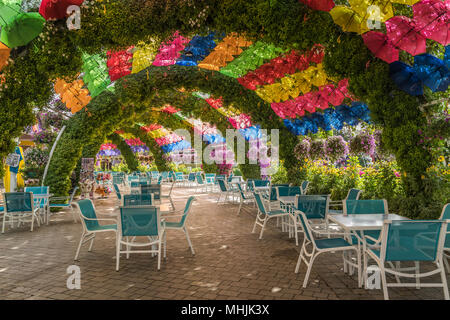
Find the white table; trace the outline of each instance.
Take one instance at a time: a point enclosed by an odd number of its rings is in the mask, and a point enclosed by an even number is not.
[[[296,200],[296,196],[281,196],[277,198],[279,199],[278,200],[285,205],[294,205]]]
[[[49,222],[50,210],[49,203],[49,199],[54,196],[52,195],[54,194],[33,194],[34,209],[43,210],[44,217],[44,221],[47,225]],[[43,205],[42,209],[41,205]]]
[[[357,238],[360,243],[364,243],[364,231],[373,230],[381,230],[383,226],[385,220],[399,221],[402,220],[411,220],[407,218],[400,216],[396,214],[352,214],[348,215],[338,214],[328,214],[328,219],[342,227],[343,229],[352,234]],[[362,287],[364,276],[365,270],[362,270],[358,280],[360,288]],[[362,252],[363,256],[364,258],[364,252]],[[362,233],[360,235],[358,231]],[[351,242],[351,239],[348,240]]]

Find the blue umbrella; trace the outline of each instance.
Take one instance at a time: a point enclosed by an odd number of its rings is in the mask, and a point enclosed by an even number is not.
[[[439,91],[446,91],[450,83],[450,70],[446,66],[443,61],[429,54],[423,54],[414,57],[414,69],[419,79],[434,92]]]
[[[398,87],[400,89],[411,95],[417,96],[418,95],[423,95],[423,82],[420,80],[415,71],[414,68],[400,61],[397,61],[390,64],[390,75],[392,80]]]

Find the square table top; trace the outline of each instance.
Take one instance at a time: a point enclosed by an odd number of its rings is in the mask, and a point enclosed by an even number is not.
[[[291,204],[295,204],[296,196],[282,196],[278,197],[278,200],[284,204],[286,205]]]
[[[395,214],[390,214],[386,215],[380,214],[351,214],[347,215],[339,214],[329,214],[328,216],[329,220],[336,223],[345,229],[352,230],[382,230],[384,220],[409,220],[411,219]]]

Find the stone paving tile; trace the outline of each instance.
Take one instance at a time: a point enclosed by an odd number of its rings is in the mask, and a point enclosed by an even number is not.
[[[344,275],[341,254],[322,254],[315,262],[307,288],[302,287],[306,269],[303,263],[298,274],[294,272],[300,248],[272,222],[268,224],[263,239],[259,240],[257,233],[251,234],[257,210],[252,206],[243,207],[240,216],[236,215],[238,206],[234,204],[216,205],[217,194],[196,193],[186,188],[176,188],[173,195],[177,209],[182,209],[189,195],[194,193],[198,200],[194,203],[187,223],[190,236],[196,252],[195,257],[191,253],[183,233],[170,229],[167,234],[167,258],[162,260],[161,270],[157,271],[157,259],[147,254],[130,255],[129,260],[122,256],[120,262],[120,271],[115,271],[114,233],[96,235],[92,252],[88,252],[86,245],[82,248],[78,261],[73,260],[81,233],[81,223],[73,223],[71,212],[62,211],[53,215],[49,225],[41,226],[31,233],[27,225],[13,229],[8,229],[0,237],[0,299],[191,299],[195,300],[214,299],[254,299],[258,300],[277,299],[301,300],[316,299],[365,299],[376,300],[383,299],[381,290],[367,290],[358,288],[356,276]],[[438,288],[390,288],[390,299],[443,299],[443,292]],[[66,285],[69,274],[65,271],[71,265],[78,265],[81,271],[81,290],[69,290]],[[109,214],[117,213],[115,195],[111,195],[106,199],[95,199],[95,205],[98,213]]]

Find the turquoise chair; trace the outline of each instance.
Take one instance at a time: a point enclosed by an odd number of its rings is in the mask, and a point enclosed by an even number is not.
[[[169,178],[169,172],[165,171],[163,173],[162,171],[160,177],[161,175],[162,179],[161,181],[163,182],[167,182]]]
[[[93,203],[90,199],[84,199],[74,203],[74,204],[78,210],[80,218],[82,225],[82,233],[81,237],[75,256],[74,260],[78,260],[78,258],[82,245],[89,241],[90,241],[90,245],[88,251],[90,252],[93,246],[96,234],[102,232],[114,232],[117,239],[117,223],[116,219],[112,218],[98,218]],[[111,224],[104,225],[100,225],[98,221],[104,222],[108,222]]]
[[[207,186],[203,179],[202,175],[201,174],[197,174],[196,176],[197,188],[196,192],[199,192],[199,188],[200,190],[202,186],[205,193],[206,191],[207,193]]]
[[[307,194],[307,192],[310,182],[305,180],[305,181],[302,182],[301,186],[302,194],[305,195]]]
[[[159,193],[161,202],[164,199],[168,199],[171,205],[172,211],[176,210],[175,209],[175,206],[173,200],[171,196],[175,185],[175,182],[173,182],[170,187],[169,192],[168,194],[163,194],[160,188]],[[158,193],[156,192],[152,192],[155,194],[156,197]]]
[[[217,199],[217,203],[216,204],[218,205],[220,200],[222,197],[223,195],[223,204],[225,204],[227,202],[228,198],[231,194],[231,191],[223,178],[218,180],[219,190],[219,195]]]
[[[122,198],[120,190],[117,184],[113,184],[113,186],[115,193],[117,197],[118,202],[121,203]]]
[[[157,179],[159,176],[159,171],[151,171],[151,178],[153,179]]]
[[[192,203],[197,200],[194,196],[190,196],[187,201],[180,220],[177,222],[172,222],[166,221],[165,226],[166,226],[166,230],[182,230],[185,234],[187,241],[193,255],[195,254],[195,252],[188,233],[186,226],[187,218],[189,213],[191,209]],[[171,216],[166,215],[165,217],[169,218],[170,217],[174,217],[177,215],[169,215]]]
[[[190,172],[192,173],[189,173],[188,178],[188,184],[193,185],[195,185],[196,179],[196,175],[198,174],[194,173]]]
[[[314,234],[307,216],[304,212],[298,212],[298,217],[305,236],[296,266],[295,273],[298,273],[302,261],[304,261],[307,267],[306,274],[303,283],[303,288],[306,288],[312,267],[315,260],[320,254],[330,252],[336,252],[340,251],[344,253],[350,251],[355,251],[357,256],[358,274],[358,280],[361,269],[360,267],[361,263],[361,254],[357,247],[343,238],[337,238],[315,239]]]
[[[140,188],[140,193],[143,194],[153,194],[154,200],[159,202],[161,199],[161,185],[159,184],[152,184],[150,185],[141,185]]]
[[[176,172],[175,174],[175,178],[174,182],[178,183],[176,184],[180,184],[182,185],[185,181],[183,172]]]
[[[154,205],[154,201],[153,194],[149,193],[145,194],[128,194],[123,196],[122,203],[122,207],[139,206],[150,206]]]
[[[14,220],[16,217],[19,225],[24,222],[29,222],[27,218],[30,218],[31,226],[31,232],[34,228],[34,221],[35,219],[40,227],[40,220],[37,214],[39,208],[35,208],[34,205],[33,194],[30,192],[9,192],[3,194],[4,204],[4,210],[2,228],[2,233],[4,233],[6,220],[8,218],[10,225],[13,226],[14,224]]]
[[[238,188],[240,197],[240,202],[238,210],[237,215],[239,215],[243,204],[247,202],[252,202],[254,205],[255,203],[255,202],[253,194],[250,192],[245,192],[242,188],[241,184],[238,184]]]
[[[309,224],[312,228],[311,230],[318,235],[326,234],[329,238],[330,232],[328,228],[328,221],[327,217],[329,208],[330,195],[301,195],[297,195],[293,210],[289,210],[292,223],[290,230],[293,228],[296,244],[298,246],[298,233],[303,231],[299,213],[303,213],[305,217],[309,220]],[[311,220],[319,220],[319,222],[313,224]]]
[[[272,218],[276,217],[280,217],[288,215],[288,212],[287,212],[283,210],[266,210],[266,208],[264,204],[264,200],[260,193],[256,192],[254,192],[254,196],[258,209],[258,211],[255,222],[252,232],[253,234],[256,230],[256,227],[260,225],[261,229],[259,239],[262,239],[263,234],[267,221]]]
[[[50,209],[53,208],[62,208],[62,209],[66,208],[70,208],[73,216],[74,222],[77,222],[77,220],[75,212],[72,205],[73,200],[78,189],[78,187],[75,187],[72,192],[70,196],[62,197],[54,197],[50,198]]]
[[[120,207],[120,216],[117,236],[116,253],[116,271],[119,271],[120,258],[120,254],[125,253],[128,260],[130,253],[146,253],[157,254],[158,258],[157,269],[160,270],[161,260],[161,252],[163,244],[164,246],[164,257],[166,256],[165,243],[165,222],[161,220],[159,209],[153,206],[145,206],[141,207]],[[143,242],[135,242],[136,237],[144,237],[149,241]],[[151,247],[147,250],[143,250],[144,247]],[[122,251],[122,245],[124,245],[126,249]],[[133,246],[140,250],[132,250]]]
[[[49,187],[47,186],[37,186],[35,187],[26,187],[24,188],[24,192],[31,192],[33,195],[34,203],[34,207],[39,209],[40,212],[43,216],[47,224],[49,223],[50,210],[49,207],[49,197],[39,198],[39,195],[49,195]]]
[[[163,181],[163,177],[161,174],[158,178],[157,184],[160,185],[161,185]]]
[[[446,232],[446,237],[444,245],[443,253],[444,257],[444,262],[446,266],[448,272],[450,273],[450,267],[448,261],[449,258],[450,260],[450,226],[448,226]],[[450,204],[447,203],[443,208],[441,215],[440,220],[450,220]]]
[[[449,220],[407,220],[395,221],[385,220],[380,239],[372,245],[365,246],[364,270],[367,270],[367,261],[371,258],[376,262],[380,271],[384,299],[389,300],[387,287],[442,287],[444,291],[444,296],[446,300],[450,300],[444,267],[442,250],[445,242],[447,228]],[[441,279],[441,283],[432,283],[420,284],[419,279],[430,276],[440,273]],[[433,270],[426,269],[426,272],[421,273],[417,265],[421,262],[433,262],[437,267]],[[398,264],[396,268],[392,264],[406,261],[415,262],[416,268],[405,268],[401,269]],[[416,279],[416,283],[400,283],[398,277],[404,277]],[[397,279],[397,283],[388,283],[386,277],[386,273],[394,275]],[[411,269],[415,271],[414,273],[403,272]],[[386,263],[391,266],[393,267],[386,267]],[[373,238],[367,237],[373,241]]]
[[[216,174],[214,173],[205,173],[205,181],[206,185],[211,187],[211,190],[212,192],[215,185],[216,178]]]
[[[344,200],[338,201],[332,201],[330,202],[330,206],[344,207],[343,206],[344,201],[349,200],[358,200],[362,191],[358,189],[352,188],[348,191],[346,198]],[[343,212],[343,210],[331,210],[330,208],[329,213],[332,214],[342,214]]]

